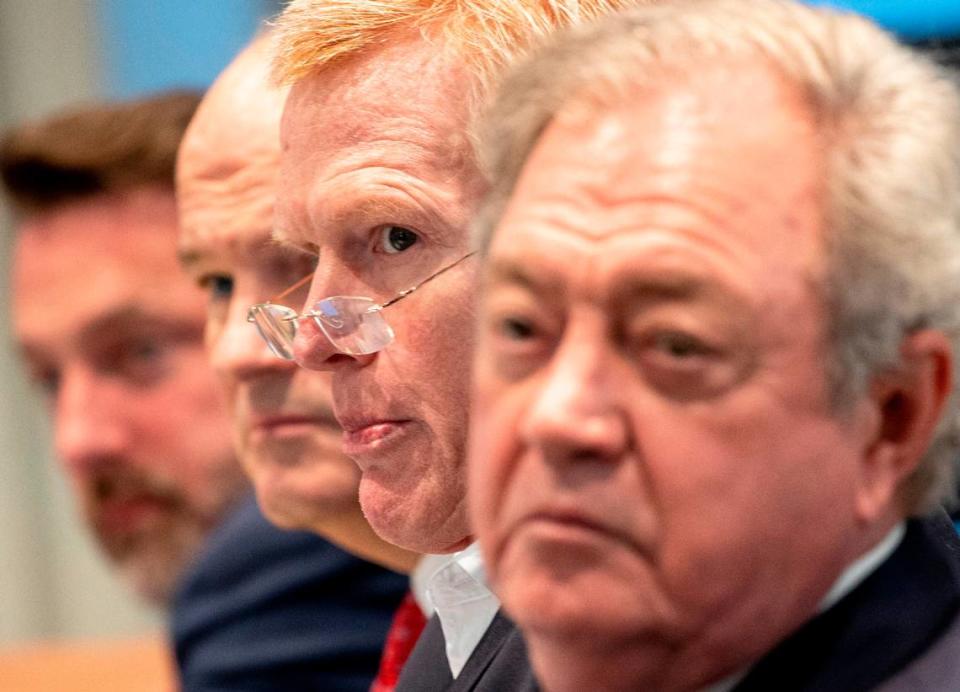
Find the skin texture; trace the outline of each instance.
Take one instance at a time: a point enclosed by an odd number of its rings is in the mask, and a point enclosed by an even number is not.
[[[277,236],[319,257],[307,304],[331,295],[368,296],[382,302],[468,252],[468,220],[480,193],[480,178],[470,162],[464,131],[467,78],[418,36],[339,63],[298,82],[291,91],[281,126],[283,184],[277,194]],[[331,372],[335,415],[344,430],[344,450],[361,467],[360,502],[374,530],[391,543],[422,552],[446,552],[466,546],[470,539],[465,506],[465,449],[472,328],[475,260],[470,259],[383,312],[396,334],[395,341],[376,354],[356,357],[337,354],[311,320],[303,320],[295,348],[303,366]],[[403,247],[390,240],[400,227],[415,234],[413,243]]]
[[[158,604],[166,603],[182,570],[228,507],[247,487],[232,453],[228,423],[203,351],[204,298],[180,272],[175,253],[177,221],[172,191],[145,187],[119,196],[98,196],[28,218],[19,229],[12,276],[14,330],[33,380],[46,391],[55,429],[56,449],[78,503],[99,544],[142,596]]]
[[[332,413],[329,374],[305,370],[272,354],[247,318],[248,307],[279,294],[314,269],[314,256],[272,242],[273,204],[279,164],[279,122],[286,92],[268,87],[266,42],[262,41],[240,57],[215,84],[203,102],[184,139],[178,163],[178,199],[181,215],[181,255],[185,268],[208,293],[206,336],[211,363],[221,381],[232,417],[236,450],[256,489],[260,505],[271,520],[282,527],[311,529],[356,553],[403,571],[410,568],[415,557],[380,540],[365,521],[358,503],[359,468],[341,453],[341,431]],[[286,304],[300,308],[307,295],[307,287],[286,297]]]
[[[532,152],[492,242],[485,273],[476,364],[470,478],[472,516],[496,590],[527,638],[534,665],[547,690],[697,689],[745,667],[811,615],[842,568],[877,542],[899,518],[893,490],[918,461],[949,387],[949,346],[940,334],[919,333],[905,344],[906,374],[876,385],[843,416],[831,411],[826,383],[825,315],[815,287],[824,267],[818,137],[797,98],[771,74],[751,64],[707,69],[685,82],[672,75],[668,88],[652,89],[605,110],[560,114]]]

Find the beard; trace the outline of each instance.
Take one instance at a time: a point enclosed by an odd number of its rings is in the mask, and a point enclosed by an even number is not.
[[[112,464],[93,474],[80,490],[84,513],[99,546],[137,595],[152,605],[167,609],[185,571],[199,553],[208,534],[221,520],[226,512],[246,491],[248,486],[237,464],[230,459],[204,490],[203,499],[191,497],[166,474]]]

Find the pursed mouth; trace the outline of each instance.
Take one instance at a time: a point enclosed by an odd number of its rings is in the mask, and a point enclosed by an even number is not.
[[[524,525],[531,526],[541,525],[572,533],[591,534],[597,535],[626,545],[635,551],[646,552],[638,543],[635,537],[607,522],[597,519],[580,511],[552,510],[540,510],[527,515],[515,525],[515,529],[519,528]]]
[[[343,451],[348,457],[361,456],[378,452],[384,446],[402,437],[407,429],[410,421],[400,419],[396,420],[380,420],[370,421],[363,424],[344,427],[342,435]]]

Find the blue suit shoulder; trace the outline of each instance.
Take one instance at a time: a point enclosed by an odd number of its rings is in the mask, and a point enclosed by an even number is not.
[[[203,551],[183,579],[173,604],[171,626],[176,657],[184,692],[216,692],[222,690],[366,690],[375,676],[383,643],[393,614],[408,586],[407,578],[355,557],[309,532],[280,530],[265,520],[252,497],[244,501],[210,536]]]

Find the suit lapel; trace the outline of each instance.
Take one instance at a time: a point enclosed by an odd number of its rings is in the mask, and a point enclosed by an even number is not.
[[[461,672],[450,687],[451,692],[466,692],[470,690],[474,690],[506,643],[513,637],[519,637],[519,633],[512,622],[503,615],[499,609],[497,613]]]
[[[735,688],[735,692],[869,690],[888,678],[926,650],[954,620],[960,607],[960,577],[957,560],[949,554],[960,552],[960,542],[946,515],[908,522],[906,535],[894,554],[852,592],[827,611],[813,619],[779,645],[752,668],[746,678]]]
[[[402,671],[396,687],[396,692],[422,692],[426,690],[446,691],[453,682],[446,656],[445,643],[439,618],[434,614],[428,622],[421,634]]]

